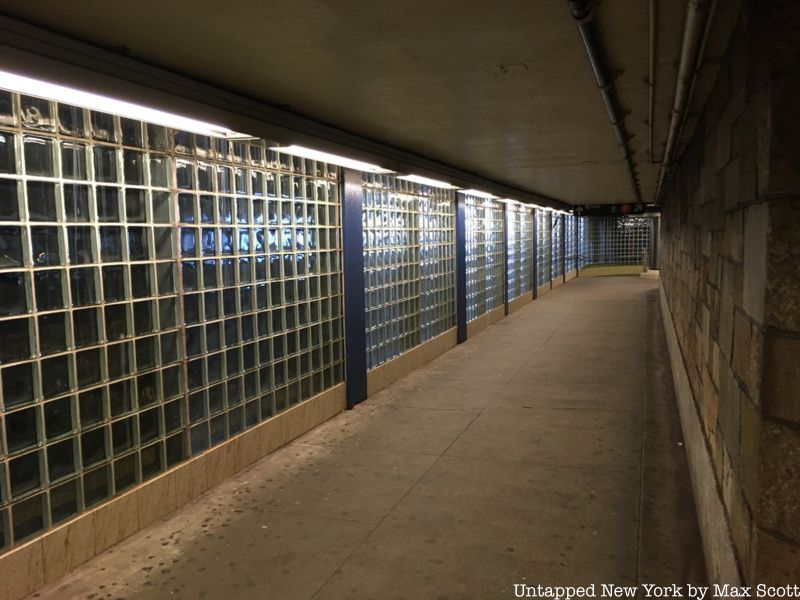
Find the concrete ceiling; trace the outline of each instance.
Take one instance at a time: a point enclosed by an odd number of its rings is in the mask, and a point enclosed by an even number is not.
[[[123,50],[127,55],[182,74],[512,186],[574,204],[631,202],[634,196],[581,41],[565,0],[511,1],[495,4],[480,0],[369,2],[350,0],[242,0],[230,5],[214,0],[138,0],[134,2],[83,0],[77,3],[31,0],[0,3],[2,13],[101,46]],[[622,105],[645,201],[651,201],[658,168],[650,163],[648,122],[648,3],[642,0],[607,0],[597,5],[599,38]],[[685,3],[660,0],[658,6],[654,155],[661,156],[671,105]]]

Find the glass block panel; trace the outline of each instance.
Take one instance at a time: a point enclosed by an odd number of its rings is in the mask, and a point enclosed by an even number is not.
[[[232,143],[77,107],[0,91],[0,337],[0,399],[3,411],[0,438],[0,546],[7,548],[116,494],[343,380],[343,352],[338,169],[293,158],[266,161],[268,142],[259,139]],[[444,257],[447,236],[429,240],[431,261]],[[438,307],[430,315],[431,332],[452,317]],[[453,276],[450,266],[430,272],[433,279]],[[436,299],[444,298],[440,283],[430,285]]]
[[[503,305],[506,280],[504,251],[505,237],[503,226],[503,205],[498,201],[466,195],[465,200],[466,258],[467,320],[472,320],[493,309]]]
[[[373,368],[454,326],[455,257],[454,253],[455,207],[454,194],[449,191],[416,184],[389,176],[363,175],[363,212],[367,348],[368,368]],[[338,242],[326,236],[329,231],[310,228],[294,230],[295,243],[307,246],[308,260],[299,265],[313,274],[327,255],[318,251]],[[284,221],[299,224],[317,223],[319,212],[313,204],[295,202]],[[305,194],[319,197],[318,187],[310,187]],[[308,290],[305,285],[296,292],[303,295]],[[317,279],[311,279],[312,285],[318,285]]]

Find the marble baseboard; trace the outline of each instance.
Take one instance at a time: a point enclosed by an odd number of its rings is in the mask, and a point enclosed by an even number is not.
[[[739,586],[742,582],[735,553],[732,543],[733,538],[723,501],[717,486],[711,456],[707,447],[701,422],[668,303],[663,288],[659,286],[662,319],[665,331],[678,409],[688,461],[709,583]]]
[[[367,375],[367,397],[371,396],[398,379],[423,366],[449,349],[455,346],[457,342],[456,333],[456,328],[452,328],[447,331],[385,363],[369,371]]]
[[[533,297],[531,292],[526,292],[521,295],[513,300],[509,301],[509,315],[516,311],[525,306],[533,301]]]
[[[566,281],[568,282],[574,279],[578,276],[578,271],[575,269],[572,270],[566,273]]]
[[[505,306],[501,306],[487,312],[471,321],[467,325],[467,339],[469,339],[487,327],[505,318]]]
[[[537,288],[537,298],[540,298],[547,293],[551,291],[551,286],[550,282],[547,283],[542,285]]]
[[[579,276],[582,277],[608,276],[631,275],[638,275],[644,272],[644,268],[640,265],[590,265],[579,270]]]
[[[15,548],[0,556],[0,578],[3,600],[20,600],[43,586],[57,581],[67,573],[131,535],[162,519],[211,488],[318,425],[346,409],[345,383],[342,383],[277,415],[140,485]],[[455,328],[451,335],[455,346]]]
[[[565,283],[564,277],[560,275],[561,276],[559,276],[552,280],[552,288],[554,289],[561,286]]]

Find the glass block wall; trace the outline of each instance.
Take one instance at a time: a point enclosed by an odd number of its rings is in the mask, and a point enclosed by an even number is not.
[[[564,220],[564,214],[554,212],[552,215],[552,276],[554,280],[562,277],[564,273],[564,265],[563,261],[564,255],[564,233],[562,227]]]
[[[533,230],[534,209],[508,203],[506,207],[507,217],[507,238],[508,267],[507,280],[509,300],[516,298],[532,290]]]
[[[503,205],[495,200],[465,195],[466,262],[467,320],[472,320],[504,303],[505,270],[503,216]]]
[[[271,153],[262,140],[232,142],[191,134],[35,98],[0,92],[0,353],[0,551],[73,516],[260,421],[343,380],[343,355],[338,174],[327,165]]]
[[[565,258],[566,272],[568,273],[576,269],[577,263],[576,236],[576,217],[572,214],[564,216],[566,225],[565,230]]]
[[[580,226],[580,243],[581,267],[593,264],[616,265],[642,265],[651,260],[652,254],[653,232],[655,224],[655,217],[627,216],[590,216],[579,218]]]
[[[366,308],[367,366],[373,368],[455,326],[455,204],[453,192],[417,184],[388,175],[363,174],[363,220]]]
[[[537,208],[536,210],[537,228],[537,287],[547,284],[551,281],[551,242],[552,238],[551,219],[552,212]]]

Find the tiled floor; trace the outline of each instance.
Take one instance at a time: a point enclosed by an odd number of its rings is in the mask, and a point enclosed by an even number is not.
[[[632,278],[578,279],[529,305],[428,365],[270,456],[168,518],[135,535],[38,594],[45,599],[100,598],[404,599],[513,598],[513,584],[657,583],[696,582],[705,577],[657,302],[657,282]]]

